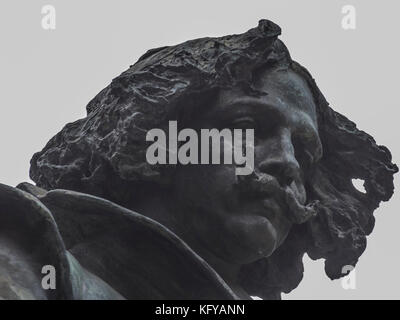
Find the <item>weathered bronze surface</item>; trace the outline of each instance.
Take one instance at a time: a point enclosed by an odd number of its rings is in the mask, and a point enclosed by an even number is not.
[[[24,183],[15,188],[0,185],[0,298],[12,299],[248,299],[251,295],[273,300],[297,287],[303,275],[302,257],[306,253],[313,259],[324,258],[326,274],[332,279],[341,278],[343,265],[355,265],[366,247],[366,236],[371,233],[374,225],[373,213],[381,201],[388,201],[393,193],[393,176],[398,170],[387,147],[378,146],[370,135],[358,129],[352,121],[331,109],[308,71],[290,58],[288,50],[279,39],[280,27],[267,20],[262,20],[257,27],[239,35],[191,40],[178,45],[150,50],[95,97],[87,106],[87,117],[66,125],[31,161],[30,175],[36,186]],[[181,128],[252,128],[255,133],[255,165],[253,175],[237,177],[234,165],[150,165],[146,160],[146,132],[153,128],[167,128],[169,121],[177,121]],[[57,273],[57,289],[43,291],[41,270],[44,265],[53,265]],[[351,182],[356,178],[364,180],[366,193],[359,192]]]

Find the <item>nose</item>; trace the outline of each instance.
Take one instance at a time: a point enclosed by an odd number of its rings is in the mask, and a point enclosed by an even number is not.
[[[294,153],[294,148],[290,136],[282,135],[271,140],[269,142],[265,147],[266,150],[263,152],[265,155],[264,159],[260,162],[259,166],[259,170],[270,175],[274,176],[283,187],[288,186],[296,179],[299,177],[300,172],[300,168],[299,164],[296,159]]]
[[[283,161],[280,159],[278,160],[274,159],[270,159],[270,160],[263,162],[261,166],[260,165],[260,170],[265,173],[269,174],[273,176],[277,179],[281,186],[285,187],[290,185],[298,176],[299,169],[298,165],[293,162],[289,161]]]

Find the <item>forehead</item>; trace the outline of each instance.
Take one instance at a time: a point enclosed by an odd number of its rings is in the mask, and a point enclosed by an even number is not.
[[[312,94],[305,80],[293,71],[289,70],[279,70],[278,69],[265,71],[259,75],[254,87],[265,94],[258,97],[249,96],[239,89],[222,90],[219,97],[216,108],[229,109],[232,107],[239,106],[251,105],[279,110],[289,115],[292,115],[300,113],[307,114],[316,126],[316,108]]]

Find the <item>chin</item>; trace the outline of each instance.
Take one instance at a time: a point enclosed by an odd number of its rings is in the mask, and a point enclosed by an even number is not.
[[[269,220],[265,217],[257,215],[247,215],[243,216],[232,217],[227,223],[226,227],[227,227],[233,240],[231,244],[235,243],[232,247],[232,251],[228,254],[230,262],[238,264],[248,264],[258,260],[269,256],[274,252],[278,245],[278,238],[276,229]]]

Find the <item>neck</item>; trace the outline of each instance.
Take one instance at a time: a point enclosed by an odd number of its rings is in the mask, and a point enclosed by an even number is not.
[[[177,214],[174,211],[173,206],[168,205],[168,197],[160,196],[153,196],[151,201],[145,201],[131,208],[135,211],[144,215],[162,224],[173,232],[179,237],[195,252],[209,264],[226,283],[237,296],[241,299],[248,300],[252,298],[246,293],[238,282],[238,278],[241,266],[240,264],[229,263],[226,261],[220,258],[202,245],[200,240],[195,238],[191,232],[181,227],[181,225],[176,219]]]
[[[241,299],[249,300],[251,298],[244,290],[238,281],[241,265],[237,264],[229,263],[218,257],[214,254],[208,250],[203,247],[199,242],[195,240],[190,236],[183,234],[178,234],[191,248],[211,266],[226,283],[237,296]]]

